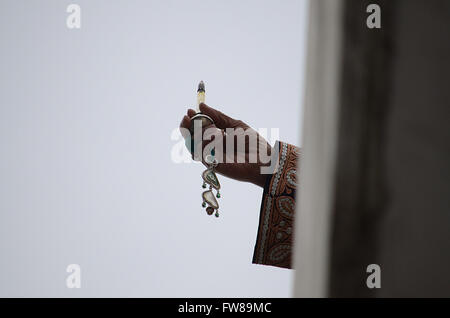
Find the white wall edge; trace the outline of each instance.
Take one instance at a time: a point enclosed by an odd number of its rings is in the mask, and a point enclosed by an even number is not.
[[[326,297],[328,293],[329,247],[331,215],[331,210],[333,199],[334,175],[336,151],[340,76],[343,4],[343,0],[310,0],[305,94],[303,146],[299,172],[299,190],[297,194],[297,205],[295,225],[294,264],[295,271],[293,291],[293,297]]]

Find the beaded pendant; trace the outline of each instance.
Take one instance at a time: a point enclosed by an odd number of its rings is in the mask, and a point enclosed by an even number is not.
[[[220,198],[220,183],[215,172],[215,168],[217,165],[217,160],[212,156],[208,156],[205,160],[209,167],[202,173],[203,183],[202,187],[205,189],[209,186],[209,190],[204,191],[202,194],[202,198],[203,202],[202,205],[206,210],[207,214],[211,216],[214,212],[214,216],[219,217],[219,211],[218,213],[219,205],[217,199]],[[214,189],[217,192],[214,195]]]
[[[214,215],[219,218],[219,211],[218,213],[219,205],[217,199],[220,198],[220,183],[215,172],[215,169],[218,164],[217,159],[214,158],[215,154],[215,149],[212,149],[210,155],[206,156],[205,162],[208,167],[202,174],[203,182],[202,188],[205,189],[209,186],[209,190],[204,191],[202,194],[202,206],[205,208],[208,215]],[[198,86],[197,93],[197,112],[191,119],[191,123],[190,130],[191,136],[195,136],[194,126],[194,122],[199,121],[201,122],[200,127],[206,127],[214,123],[213,119],[205,114],[201,113],[199,106],[200,104],[205,102],[205,85],[203,81],[201,81]],[[189,148],[192,154],[194,154],[194,143],[192,139]],[[213,194],[215,190],[217,194]]]

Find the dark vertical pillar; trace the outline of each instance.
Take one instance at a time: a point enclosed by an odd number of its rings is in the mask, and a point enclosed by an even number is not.
[[[446,1],[397,0],[385,1],[346,0],[345,8],[339,127],[337,152],[335,195],[332,217],[330,276],[330,296],[368,297],[379,296],[450,296],[450,137],[449,133],[450,107],[450,3]],[[366,6],[371,3],[378,3],[382,10],[382,29],[368,29],[366,25]],[[366,285],[366,266],[373,263],[381,265],[381,289],[369,289]]]
[[[330,296],[373,296],[374,292],[366,287],[366,265],[379,262],[377,255],[377,234],[379,221],[385,211],[388,197],[386,186],[386,170],[383,156],[386,138],[385,133],[389,108],[389,99],[391,83],[391,67],[393,54],[395,1],[372,1],[346,0],[344,9],[342,78],[336,175],[335,199],[332,211],[333,226],[331,245]],[[366,8],[370,3],[377,3],[382,8],[382,29],[369,29],[366,24],[367,17]]]
[[[382,270],[382,288],[378,291],[378,296],[404,296],[408,297],[425,296],[450,297],[450,39],[450,2],[446,0],[423,1],[417,0],[396,0],[399,9],[396,18],[395,54],[392,63],[389,114],[386,129],[386,138],[383,155],[390,199],[379,227],[378,255]]]

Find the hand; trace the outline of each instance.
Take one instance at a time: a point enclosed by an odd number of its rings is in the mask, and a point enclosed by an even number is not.
[[[267,174],[261,174],[261,167],[269,164],[263,164],[260,158],[270,157],[272,149],[269,143],[260,135],[254,130],[242,121],[234,119],[202,103],[199,110],[213,119],[214,124],[208,127],[204,127],[204,132],[211,132],[213,127],[214,130],[220,130],[220,134],[215,134],[222,136],[224,160],[217,165],[216,170],[221,175],[240,181],[250,182],[259,186],[264,187]],[[191,123],[191,119],[196,113],[193,109],[189,109],[180,124],[180,128],[181,132],[185,138],[190,138],[190,134],[186,131],[190,128]],[[233,149],[227,149],[227,138],[234,138],[234,144]],[[219,141],[214,139],[210,142],[208,136],[204,137],[209,140],[202,142],[202,151],[209,143]],[[233,129],[233,134],[225,133],[224,130],[228,128]],[[239,140],[244,141],[245,147],[238,147]],[[222,149],[216,149],[216,157],[218,156],[217,151]],[[205,165],[207,164],[202,160]]]

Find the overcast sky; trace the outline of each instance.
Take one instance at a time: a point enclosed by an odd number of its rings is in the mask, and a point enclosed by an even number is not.
[[[201,205],[202,166],[195,163],[178,163],[173,160],[181,141],[176,129],[187,108],[194,106],[197,82],[204,80],[206,84],[206,103],[257,128],[280,128],[280,140],[299,145],[306,29],[306,0],[153,1],[59,0],[1,0],[0,9],[0,296],[116,297],[281,297],[290,295],[293,271],[251,264],[258,224],[262,188],[221,177],[221,217],[207,216]],[[81,265],[81,289],[67,289],[66,284],[66,267],[70,264]],[[81,6],[81,29],[68,29],[66,8],[72,2]]]

